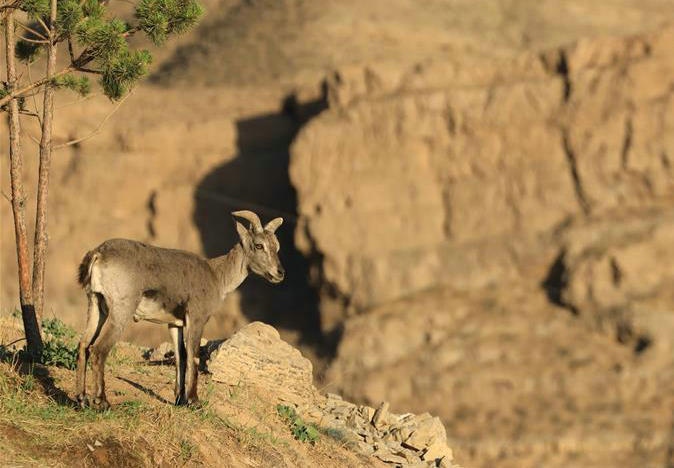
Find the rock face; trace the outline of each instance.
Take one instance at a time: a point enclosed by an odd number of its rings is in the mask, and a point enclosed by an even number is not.
[[[671,371],[674,323],[672,215],[674,134],[674,56],[666,49],[674,40],[674,28],[634,36],[584,39],[566,46],[487,60],[477,57],[445,57],[402,69],[379,65],[343,67],[326,79],[328,109],[303,127],[292,147],[290,175],[298,195],[297,245],[312,262],[312,278],[320,293],[321,324],[325,331],[339,330],[340,342],[324,381],[349,398],[372,405],[384,400],[415,411],[431,410],[449,426],[463,461],[478,466],[567,466],[575,463],[606,467],[618,459],[637,466],[666,458],[671,449],[671,397],[660,400],[657,388],[674,389]],[[631,423],[642,415],[652,433],[642,444],[643,432]],[[581,412],[590,420],[576,421]]]
[[[674,284],[674,227],[671,209],[660,208],[625,216],[594,220],[584,225],[570,228],[565,232],[562,252],[558,260],[556,274],[561,287],[557,298],[560,303],[572,309],[592,327],[610,333],[616,333],[621,342],[630,344],[638,348],[654,344],[659,348],[659,355],[671,357],[672,343],[671,336],[674,336],[674,315],[667,311],[674,297],[671,292]]]
[[[645,466],[663,459],[670,453],[674,376],[670,360],[659,359],[651,348],[635,357],[632,348],[618,344],[612,334],[598,334],[567,312],[550,304],[543,291],[520,285],[506,285],[468,293],[439,290],[378,307],[346,321],[336,357],[325,378],[327,388],[340,393],[350,400],[374,406],[384,399],[393,406],[417,412],[429,411],[440,418],[445,425],[457,460],[467,466],[499,467],[544,466],[548,467],[583,466],[615,466],[615,460],[620,460],[627,466]]]
[[[452,450],[448,447],[446,431],[439,419],[427,413],[417,416],[412,414],[396,415],[388,411],[389,403],[383,403],[376,409],[351,403],[334,394],[321,395],[313,385],[312,364],[297,349],[280,339],[278,332],[271,326],[258,322],[253,322],[243,328],[222,344],[211,354],[208,366],[213,381],[235,387],[253,387],[264,395],[270,395],[273,404],[292,404],[304,420],[317,426],[324,432],[338,434],[358,452],[395,466],[444,467],[454,467]]]
[[[328,328],[341,322],[345,316],[434,287],[475,288],[523,276],[523,269],[551,261],[550,253],[560,245],[545,239],[562,230],[570,221],[615,210],[651,206],[674,194],[673,175],[669,160],[674,151],[674,96],[670,90],[674,74],[674,59],[665,46],[674,40],[674,29],[637,37],[581,41],[574,45],[537,54],[524,53],[514,59],[434,61],[400,72],[375,67],[339,70],[328,83],[329,109],[304,127],[293,146],[290,175],[298,193],[299,213],[298,246],[317,260],[314,276],[322,291],[323,324]]]

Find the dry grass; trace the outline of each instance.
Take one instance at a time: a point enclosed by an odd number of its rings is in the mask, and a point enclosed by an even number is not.
[[[0,439],[0,460],[27,465],[72,466],[72,462],[85,465],[131,466],[163,464],[182,465],[200,462],[200,452],[192,436],[199,431],[229,431],[236,439],[237,434],[245,435],[245,431],[229,423],[214,413],[208,406],[196,410],[168,405],[160,405],[133,399],[122,402],[112,410],[100,413],[92,410],[76,410],[68,400],[60,400],[45,393],[45,386],[49,386],[46,368],[35,368],[28,374],[4,362],[0,367],[0,429],[7,437]]]
[[[132,345],[120,344],[110,358],[106,380],[108,397],[113,405],[112,409],[104,412],[76,408],[68,391],[74,387],[74,372],[63,368],[31,366],[17,362],[0,362],[0,466],[108,466],[113,467],[144,466],[369,466],[368,461],[351,453],[348,448],[326,436],[314,444],[303,443],[294,439],[286,423],[278,416],[273,399],[263,391],[243,386],[227,387],[211,382],[206,375],[200,378],[200,394],[204,403],[201,408],[176,407],[168,403],[172,389],[173,370],[171,366],[151,365],[139,359],[142,350]]]

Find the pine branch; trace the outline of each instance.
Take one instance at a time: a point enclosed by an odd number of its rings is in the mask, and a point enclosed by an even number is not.
[[[75,67],[75,70],[86,73],[102,75],[104,72],[101,70],[92,69],[83,67]]]
[[[35,97],[37,93],[32,93],[30,97],[32,98],[35,113],[38,117],[38,120],[41,127],[42,125],[42,120],[39,114],[39,110],[37,102]],[[30,64],[26,64],[26,68],[29,81],[30,82],[32,83],[32,78],[31,73]]]
[[[40,116],[36,113],[24,110],[19,112],[22,115],[24,115],[37,118],[40,123],[41,121],[41,120]]]
[[[48,44],[49,42],[48,40],[36,39],[32,39],[22,35],[17,34],[17,37],[22,41],[35,44]]]
[[[67,40],[68,50],[71,62],[72,63],[76,62],[75,61],[74,48],[73,50],[72,40],[70,36],[68,36]]]
[[[76,139],[57,145],[53,146],[53,150],[57,150],[66,147],[76,145],[85,141],[95,136],[100,133],[103,127],[107,122],[117,111],[123,103],[132,93],[130,92],[123,97],[117,104],[112,111],[108,113],[94,130],[89,134],[83,137]]]
[[[48,38],[34,29],[16,20],[16,24],[28,32],[39,38],[45,40],[46,42]]]
[[[38,16],[36,16],[36,20],[44,29],[47,34],[47,38],[51,36],[51,31],[50,29],[44,21],[43,19]]]
[[[13,99],[22,96],[28,92],[34,89],[42,86],[53,80],[55,77],[60,77],[77,69],[71,65],[63,69],[56,73],[51,77],[45,77],[35,82],[29,84],[0,98],[0,107],[1,107]]]
[[[0,12],[9,11],[15,9],[19,9],[21,6],[21,2],[22,1],[18,0],[12,3],[4,4],[0,5]]]

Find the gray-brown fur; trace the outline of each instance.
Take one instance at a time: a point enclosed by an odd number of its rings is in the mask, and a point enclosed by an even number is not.
[[[282,218],[276,218],[263,227],[255,214],[249,211],[239,211],[232,214],[250,221],[250,228],[246,228],[237,221],[236,226],[241,241],[225,255],[209,260],[189,252],[156,247],[128,239],[110,239],[86,254],[80,264],[78,278],[88,297],[88,321],[79,346],[76,391],[79,404],[84,406],[89,404],[86,388],[86,363],[91,358],[94,386],[92,406],[101,409],[109,407],[105,394],[104,371],[105,361],[110,350],[130,322],[143,320],[167,324],[174,344],[176,359],[176,404],[194,404],[198,402],[197,379],[198,349],[204,326],[212,313],[217,310],[225,296],[237,288],[251,271],[274,283],[281,282],[285,274],[278,258],[279,244],[274,232],[282,222]]]

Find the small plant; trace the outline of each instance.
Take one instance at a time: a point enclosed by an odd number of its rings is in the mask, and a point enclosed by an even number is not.
[[[297,414],[294,408],[286,405],[282,405],[278,404],[276,408],[278,413],[281,417],[281,418],[287,422],[295,439],[304,442],[316,443],[319,439],[319,431],[314,425],[306,424]]]
[[[44,348],[42,358],[42,363],[49,366],[54,366],[63,367],[72,370],[76,368],[78,355],[77,346],[77,335],[75,331],[60,320],[56,318],[42,320],[42,325],[45,337]]]
[[[197,453],[197,449],[195,445],[189,441],[182,439],[179,444],[180,454],[180,458],[184,464],[194,458]]]

